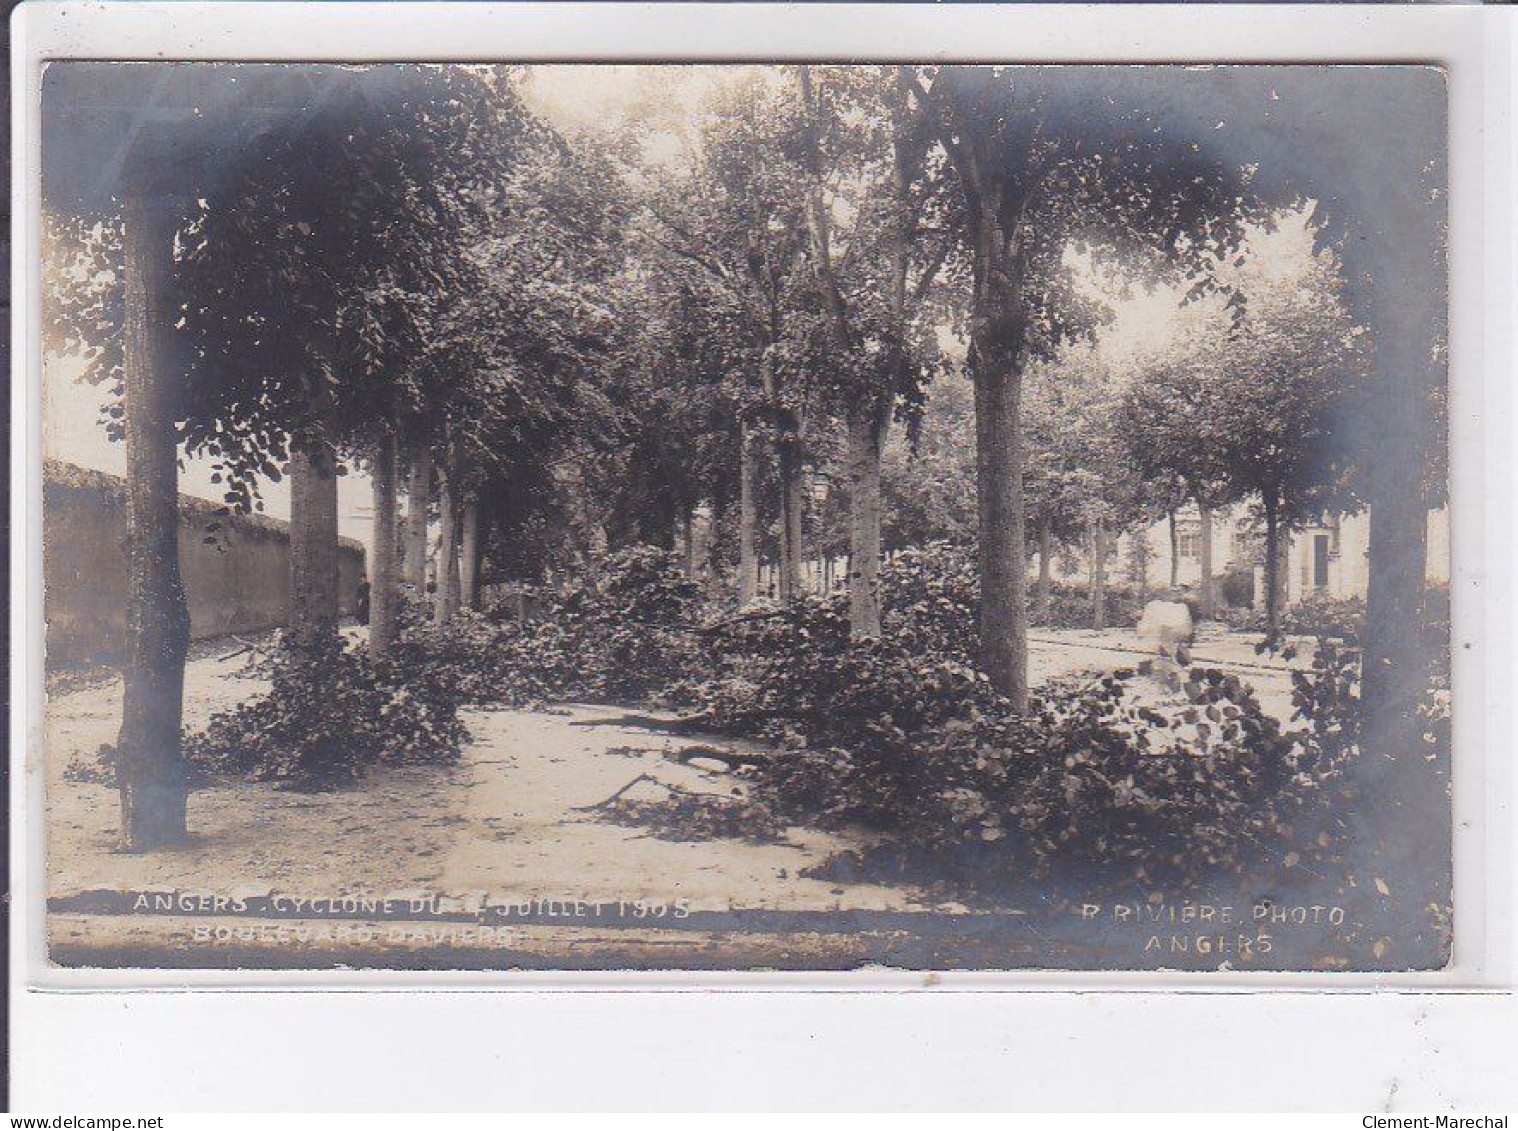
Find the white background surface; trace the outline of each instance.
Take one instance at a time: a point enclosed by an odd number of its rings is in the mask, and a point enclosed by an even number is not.
[[[111,4],[22,6],[14,39],[17,197],[13,482],[13,873],[12,998],[13,1102],[18,1111],[683,1109],[1495,1110],[1518,1102],[1518,1012],[1510,992],[1254,992],[1157,992],[1155,979],[1127,979],[1129,992],[1092,992],[1112,980],[1065,979],[1083,990],[976,993],[945,987],[887,992],[275,992],[40,992],[28,989],[39,928],[36,797],[23,787],[36,714],[38,568],[35,294],[35,73],[41,58],[586,59],[852,58],[978,61],[1436,61],[1451,67],[1452,403],[1457,634],[1477,644],[1456,666],[1459,981],[1506,984],[1511,978],[1512,578],[1513,168],[1510,77],[1514,60],[1511,11],[1465,7],[1064,7],[496,6]]]

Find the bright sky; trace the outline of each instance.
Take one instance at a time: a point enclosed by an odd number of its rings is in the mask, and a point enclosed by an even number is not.
[[[82,368],[76,358],[51,355],[44,359],[42,408],[43,456],[119,475],[125,474],[125,445],[108,440],[99,411],[107,399],[104,390],[78,380]],[[370,544],[371,490],[366,475],[351,473],[339,481],[339,533]],[[222,489],[211,482],[211,468],[208,460],[181,460],[180,492],[221,502]],[[284,519],[289,517],[288,480],[277,484],[264,480],[259,483],[267,516]]]
[[[781,73],[776,68],[739,65],[638,65],[579,64],[528,66],[523,91],[527,103],[567,136],[585,132],[615,132],[637,123],[648,131],[641,156],[649,165],[672,164],[682,160],[692,144],[693,132],[704,110],[722,90],[752,81],[779,82]]]
[[[1098,353],[1109,362],[1159,349],[1173,336],[1184,331],[1189,321],[1201,314],[1200,305],[1183,305],[1182,301],[1188,285],[1180,284],[1140,294],[1114,304],[1114,318],[1100,333]],[[1239,275],[1257,282],[1280,282],[1302,274],[1313,254],[1313,233],[1309,223],[1310,212],[1304,211],[1283,215],[1271,231],[1259,226],[1249,227],[1241,254],[1246,262]],[[1102,293],[1088,266],[1083,264],[1092,294]]]
[[[777,69],[742,66],[615,65],[553,65],[528,67],[523,91],[530,105],[567,135],[624,129],[635,124],[644,128],[643,161],[657,165],[680,162],[689,151],[695,129],[713,97],[727,87],[752,81],[783,82]],[[43,386],[43,444],[45,456],[118,474],[125,469],[124,449],[108,440],[100,421],[101,390],[78,381],[80,366],[74,358],[46,357]],[[1179,307],[1181,288],[1134,296],[1117,304],[1114,321],[1102,334],[1100,350],[1112,359],[1155,348],[1182,327],[1188,314]],[[1255,231],[1248,242],[1254,270],[1276,278],[1299,270],[1312,246],[1305,216],[1297,216],[1271,232]],[[340,483],[340,526],[342,533],[368,543],[370,532],[370,488],[365,476],[352,474]],[[181,477],[181,492],[219,500],[206,461],[185,461]],[[286,484],[264,484],[266,514],[286,518],[290,499]]]

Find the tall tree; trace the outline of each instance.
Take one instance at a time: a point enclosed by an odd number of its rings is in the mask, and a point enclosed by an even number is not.
[[[375,441],[369,469],[372,491],[373,529],[372,539],[373,559],[370,563],[371,601],[369,623],[371,652],[377,656],[384,656],[393,644],[397,633],[399,608],[400,533],[398,507],[398,457],[396,436],[391,431],[378,436]]]
[[[806,301],[814,293],[814,279],[807,267],[808,235],[802,204],[795,193],[796,165],[785,148],[796,140],[794,102],[757,79],[719,94],[688,169],[669,172],[653,181],[645,195],[640,234],[662,269],[679,274],[716,317],[707,326],[724,341],[726,386],[739,422],[740,595],[746,597],[756,589],[763,453],[774,453],[779,596],[788,601],[798,588],[801,557],[801,514],[809,419],[816,407],[820,349],[819,320]]]
[[[125,285],[122,337],[123,403],[127,465],[128,654],[123,668],[124,692],[122,724],[117,744],[123,847],[134,852],[181,840],[185,835],[188,783],[180,748],[184,668],[191,626],[178,560],[178,503],[173,409],[174,393],[169,355],[163,344],[170,322],[164,304],[178,212],[144,195],[128,197],[123,210]]]
[[[189,420],[189,443],[221,460],[233,485],[228,503],[245,502],[248,465],[289,444],[320,457],[294,466],[302,472],[325,464],[324,448],[369,459],[377,432],[406,437],[411,478],[406,579],[422,588],[433,462],[443,482],[459,473],[442,440],[451,408],[500,351],[502,332],[484,333],[468,312],[489,304],[481,300],[516,276],[500,270],[501,227],[510,213],[521,236],[544,227],[524,198],[544,195],[542,166],[559,164],[563,148],[521,105],[510,68],[435,68],[399,66],[361,70],[312,109],[298,131],[275,135],[234,162],[208,199],[186,262],[186,322],[200,345],[197,382],[207,390]],[[320,539],[316,559],[336,554],[332,524],[295,522],[294,540]],[[357,186],[335,207],[332,184]],[[454,575],[445,557],[438,574],[445,587]],[[242,410],[229,428],[227,403]],[[336,485],[316,477],[328,496]],[[452,589],[439,602],[446,616]]]
[[[1050,612],[1053,557],[1060,545],[1079,541],[1084,529],[1086,502],[1094,483],[1086,458],[1085,429],[1076,425],[1083,420],[1082,401],[1091,381],[1067,380],[1060,365],[1050,362],[1030,367],[1025,392],[1023,421],[1027,442],[1024,475],[1025,516],[1037,532],[1038,573],[1031,614],[1034,623],[1047,623]],[[1084,357],[1088,370],[1092,358]]]
[[[1087,546],[1093,629],[1106,629],[1106,596],[1109,560],[1120,533],[1144,516],[1145,484],[1123,444],[1121,415],[1122,377],[1093,343],[1071,342],[1050,359],[1034,361],[1026,373],[1028,395],[1030,447],[1036,454],[1030,465],[1038,472],[1031,478],[1029,495],[1039,519],[1079,536]],[[1048,570],[1041,564],[1041,578]]]
[[[997,689],[1022,708],[1028,699],[1024,551],[1022,371],[1031,357],[1054,350],[1071,322],[1059,292],[1063,258],[1069,241],[1098,223],[1107,242],[1173,250],[1179,234],[1194,224],[1226,228],[1242,171],[1222,166],[1193,143],[1192,122],[1158,114],[1128,68],[944,67],[923,69],[911,76],[916,101],[931,122],[962,192],[972,264],[968,362],[976,391],[983,664]]]
[[[922,413],[909,426],[894,433],[886,446],[882,466],[882,492],[884,500],[884,544],[889,551],[938,540],[972,547],[976,530],[973,402],[968,385],[957,372],[942,372],[926,388]]]
[[[105,384],[118,396],[108,409],[108,434],[127,443],[128,591],[124,708],[119,748],[123,846],[137,852],[181,839],[186,831],[187,777],[180,745],[184,672],[189,627],[178,557],[177,459],[193,355],[177,330],[175,283],[197,193],[214,182],[219,171],[204,160],[212,141],[236,150],[255,129],[293,121],[311,86],[301,81],[282,88],[255,75],[235,90],[207,68],[183,68],[155,74],[144,68],[83,64],[53,69],[44,78],[45,94],[59,109],[48,117],[43,176],[52,233],[73,235],[46,249],[50,339],[83,361],[86,379]]]
[[[1139,445],[1146,460],[1155,457],[1180,470],[1199,504],[1247,496],[1258,500],[1265,532],[1263,557],[1268,639],[1279,636],[1284,582],[1281,568],[1285,539],[1292,527],[1327,510],[1358,507],[1356,490],[1361,464],[1343,431],[1349,416],[1363,400],[1366,363],[1364,332],[1350,318],[1341,296],[1343,282],[1334,255],[1324,252],[1302,264],[1303,273],[1272,279],[1256,278],[1239,288],[1243,312],[1235,318],[1216,308],[1210,323],[1185,334],[1178,357],[1171,356],[1132,387],[1125,414],[1124,436]],[[1194,422],[1192,438],[1173,429],[1176,420]]]
[[[895,413],[919,411],[934,347],[931,331],[917,320],[954,240],[945,234],[928,241],[921,230],[934,211],[943,212],[942,183],[929,176],[931,137],[896,68],[800,68],[796,69],[800,104],[801,160],[810,261],[826,326],[828,387],[844,418],[849,499],[850,620],[854,636],[868,638],[880,633],[878,576],[881,548],[881,460],[889,426]],[[844,230],[838,231],[843,216],[851,218]]]

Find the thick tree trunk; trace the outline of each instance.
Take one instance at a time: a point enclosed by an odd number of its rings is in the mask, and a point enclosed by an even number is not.
[[[399,604],[398,456],[396,437],[387,433],[377,441],[371,472],[373,503],[373,560],[370,564],[370,597],[369,652],[374,658],[386,655],[396,636]]]
[[[995,688],[1022,711],[1028,703],[1023,494],[1023,438],[1020,417],[1021,377],[1015,366],[1018,336],[983,327],[972,335],[972,370],[974,375],[977,445],[977,487],[980,567],[982,587],[980,624],[983,665]]]
[[[757,439],[745,423],[741,427],[740,450],[739,553],[739,601],[742,608],[754,604],[758,597],[759,567],[757,549],[759,461],[757,455]]]
[[[1280,636],[1282,575],[1280,526],[1277,504],[1273,496],[1267,495],[1263,501],[1266,525],[1265,564],[1264,568],[1266,627],[1266,642],[1272,644],[1276,643]]]
[[[1106,573],[1107,539],[1106,530],[1104,524],[1098,524],[1092,535],[1093,558],[1091,576],[1092,626],[1095,631],[1103,631],[1106,626]]]
[[[1169,585],[1171,589],[1179,588],[1179,567],[1180,563],[1179,538],[1177,516],[1175,510],[1170,510],[1167,515],[1170,555]]]
[[[471,610],[478,611],[480,607],[479,569],[480,565],[480,528],[478,504],[472,501],[464,506],[461,523],[460,562],[461,588],[461,599],[464,605]]]
[[[907,323],[906,275],[908,266],[910,193],[899,106],[893,113],[893,195],[897,210],[889,241],[891,334],[891,385],[877,390],[855,390],[847,411],[848,472],[851,492],[849,522],[852,566],[849,579],[851,635],[856,638],[877,638],[881,632],[878,575],[880,560],[880,456],[897,388],[904,383],[906,360],[904,343]],[[813,269],[821,291],[835,349],[845,355],[856,346],[849,322],[849,311],[832,257],[829,218],[823,195],[824,177],[818,102],[809,67],[798,68],[803,110],[803,143],[807,173],[805,208]]]
[[[802,468],[794,442],[781,442],[777,456],[781,496],[780,549],[777,584],[779,600],[783,605],[792,602],[800,592],[802,527]]]
[[[447,623],[456,613],[460,605],[461,582],[459,567],[458,518],[456,470],[450,461],[446,460],[438,466],[439,490],[439,517],[441,532],[437,573],[437,598],[434,604],[434,623],[440,625]]]
[[[413,443],[410,454],[409,494],[405,526],[405,557],[404,582],[412,589],[416,599],[425,600],[428,551],[428,516],[432,490],[433,464],[430,443],[426,438],[419,438]]]
[[[881,632],[879,581],[881,534],[881,464],[882,430],[877,427],[878,413],[856,410],[850,413],[848,424],[848,472],[850,488],[850,561],[849,590],[851,635],[856,638],[878,638]]]
[[[1039,525],[1039,569],[1035,599],[1035,622],[1047,625],[1050,615],[1053,544],[1052,523],[1046,518]]]
[[[1026,572],[1023,489],[1024,439],[1021,421],[1021,371],[1025,341],[1023,285],[1027,263],[1024,242],[1028,185],[1008,175],[1003,152],[985,144],[976,87],[985,77],[974,68],[941,70],[929,91],[904,68],[897,73],[926,111],[926,117],[957,171],[971,235],[972,275],[969,364],[975,391],[978,523],[981,582],[981,663],[994,687],[1020,711],[1028,705]]]
[[[290,521],[290,604],[288,624],[290,640],[297,648],[309,646],[319,638],[336,632],[339,614],[338,587],[338,519],[336,457],[329,443],[319,437],[309,436],[296,439],[290,463],[291,514]]]
[[[1150,556],[1150,549],[1145,531],[1141,530],[1130,533],[1131,571],[1131,580],[1135,587],[1140,607],[1147,603],[1149,596],[1148,567]]]
[[[177,218],[158,201],[130,196],[123,209],[125,275],[123,349],[126,473],[127,627],[122,724],[117,742],[123,849],[140,852],[186,838],[187,778],[181,747],[184,669],[189,637],[189,615],[179,567],[178,534],[177,449],[170,404],[172,383],[163,337],[173,317],[164,300]]]
[[[1211,507],[1199,502],[1201,591],[1200,604],[1203,615],[1210,617],[1215,613],[1217,605],[1216,596],[1216,586],[1213,567],[1213,513]]]
[[[1425,606],[1428,509],[1422,490],[1430,435],[1426,383],[1444,380],[1443,371],[1429,372],[1436,334],[1426,320],[1438,318],[1439,296],[1417,292],[1429,267],[1418,258],[1423,246],[1413,242],[1402,249],[1407,261],[1378,277],[1378,316],[1375,323],[1376,395],[1373,409],[1375,434],[1387,440],[1372,446],[1368,467],[1369,509],[1368,578],[1361,681],[1362,754],[1350,771],[1358,799],[1349,820],[1361,854],[1370,857],[1376,875],[1386,879],[1380,911],[1385,933],[1394,942],[1383,959],[1391,970],[1405,965],[1437,966],[1448,953],[1452,876],[1451,748],[1424,738],[1428,725],[1419,714],[1442,650],[1452,642],[1431,637]]]

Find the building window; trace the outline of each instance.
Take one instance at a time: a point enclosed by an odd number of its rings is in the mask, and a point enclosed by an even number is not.
[[[1186,559],[1201,559],[1201,537],[1199,531],[1183,531],[1178,533],[1177,542],[1179,557]]]
[[[1246,564],[1258,564],[1261,550],[1260,539],[1257,532],[1246,522],[1240,522],[1234,532],[1232,538],[1232,559],[1235,563]]]
[[[1328,585],[1329,562],[1331,551],[1331,536],[1327,534],[1318,534],[1313,537],[1312,581],[1313,589],[1325,589]]]

